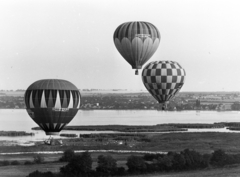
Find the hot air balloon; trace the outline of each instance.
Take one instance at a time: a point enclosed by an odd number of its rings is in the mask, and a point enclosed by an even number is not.
[[[153,61],[155,62],[151,62],[145,66],[142,72],[142,80],[144,85],[149,92],[159,103],[163,105],[161,110],[165,110],[167,107],[167,102],[177,94],[180,90],[183,85],[185,80],[186,74],[185,70],[176,62],[172,61]]]
[[[69,82],[70,81],[55,79],[48,79],[44,80],[40,80],[35,82],[29,86],[25,93],[25,99],[26,109],[30,117],[45,131],[46,135],[58,135],[61,130],[72,120],[77,113],[80,106],[80,102],[81,96],[79,91],[76,86]]]
[[[137,69],[141,69],[144,64],[150,59],[157,49],[159,45],[160,41],[160,34],[158,30],[153,24],[146,22],[128,22],[121,24],[115,31],[113,37],[114,43],[117,49],[124,59],[131,65],[133,69],[136,69],[135,75],[139,74]]]

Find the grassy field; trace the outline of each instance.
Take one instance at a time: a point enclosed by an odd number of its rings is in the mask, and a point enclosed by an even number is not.
[[[12,161],[16,160],[20,162],[21,164],[25,164],[23,163],[28,160],[30,161],[33,161],[33,156],[34,158],[35,154],[21,154],[19,155],[0,155],[0,160],[3,161],[3,160]],[[110,153],[104,153],[105,156],[106,155],[111,155],[111,156],[119,161],[126,161],[127,158],[132,154],[136,155],[143,156],[142,154],[132,153],[114,153],[108,152]],[[58,161],[62,154],[41,154],[40,156],[44,158],[44,162],[45,162],[49,163]],[[98,162],[97,161],[98,156],[103,154],[103,153],[95,152],[90,154],[94,162]]]
[[[240,153],[240,138],[238,133],[228,133],[209,132],[205,133],[184,133],[148,134],[149,142],[141,143],[132,148],[128,147],[124,147],[127,149],[136,150],[161,151],[174,151],[178,152],[183,150],[187,148],[196,150],[201,153],[211,153],[215,150],[221,148],[227,153],[235,154]],[[67,163],[55,163],[63,154],[43,154],[45,164],[34,165],[30,165],[8,166],[0,167],[0,177],[17,176],[19,177],[24,176],[36,170],[43,171],[41,172],[48,171],[57,172],[61,166],[65,165]],[[69,149],[82,150],[83,147],[87,150],[88,149],[114,149],[114,146],[107,146],[101,145],[95,146],[80,146],[80,144],[84,142],[79,142],[74,141],[74,147],[69,139],[66,146],[46,146],[48,145],[32,147],[5,146],[0,146],[0,152],[15,152],[24,151],[26,152],[60,150],[65,151],[63,150]],[[240,165],[236,165],[234,166],[227,167],[220,169],[208,169],[196,171],[188,172],[175,173],[165,174],[161,174],[161,176],[165,176],[168,177],[172,176],[177,177],[188,177],[192,176],[196,177],[205,176],[216,176],[220,177],[231,176],[240,176]],[[126,160],[132,154],[126,153],[127,154],[109,153],[91,153],[92,158],[94,162],[93,165],[94,169],[97,165],[97,157],[101,154],[105,155],[109,154],[118,161],[118,166],[122,166],[126,168]],[[34,154],[23,154],[21,155],[0,155],[0,159],[9,161],[18,160],[22,164],[28,160],[33,161]],[[137,177],[150,176],[156,177],[160,175],[138,175]],[[119,145],[119,147],[115,145],[116,148],[122,148]],[[143,154],[136,154],[141,156]]]
[[[128,176],[129,177],[160,177],[158,176],[165,177],[239,177],[240,175],[240,165],[231,165],[233,166],[223,167],[225,168],[206,169],[193,171],[181,172],[162,173],[156,174],[144,174],[140,175]],[[43,172],[51,171],[52,172],[59,172],[60,167],[64,166],[66,164],[62,163],[49,163],[45,164],[28,165],[8,166],[0,167],[1,177],[25,177],[30,173],[37,170]],[[96,166],[96,162],[94,162],[93,166]],[[118,166],[122,166],[122,164],[118,164]],[[121,161],[120,163],[126,163],[122,161]]]
[[[183,172],[173,173],[165,173],[153,174],[149,174],[129,176],[127,177],[160,177],[158,176],[165,177],[239,177],[240,175],[240,165],[234,165],[230,166],[222,168],[208,169],[192,171]]]
[[[177,133],[155,134],[149,134],[151,141],[152,142],[141,144],[141,149],[147,149],[152,151],[156,150],[161,151],[176,151],[178,152],[188,148],[189,149],[193,149],[201,153],[211,153],[215,150],[218,149],[222,149],[227,153],[240,153],[240,140],[239,133],[231,133],[209,132],[202,132],[198,133],[195,132],[191,133]]]
[[[187,132],[185,133],[147,133],[147,141],[136,141],[133,143],[130,142],[126,145],[124,144],[113,143],[109,142],[110,143],[95,141],[86,141],[79,138],[77,139],[63,139],[63,146],[54,146],[42,145],[44,144],[29,147],[15,146],[0,146],[0,153],[11,152],[25,152],[48,151],[65,151],[66,149],[81,150],[108,150],[112,149],[117,150],[128,150],[151,151],[163,151],[167,152],[170,151],[174,151],[178,152],[188,148],[189,149],[193,149],[199,152],[204,153],[211,153],[217,149],[223,149],[226,153],[230,153],[232,154],[236,153],[240,153],[240,140],[239,133],[231,133],[209,132]],[[130,143],[132,146],[127,145]]]
[[[5,160],[9,161],[18,160],[21,164],[22,165],[12,166],[13,165],[7,166],[0,166],[0,176],[3,177],[25,177],[30,173],[37,170],[43,172],[51,171],[52,172],[59,172],[60,167],[64,166],[68,163],[62,162],[57,162],[61,156],[62,155],[51,155],[53,154],[47,155],[40,155],[45,158],[44,159],[44,163],[42,164],[27,165],[23,165],[25,161],[29,160],[33,162],[33,155],[31,154],[27,154],[23,155],[1,155],[0,158],[1,160]],[[122,167],[127,168],[126,163],[127,159],[131,154],[125,153],[127,154],[109,153],[91,153],[91,156],[93,160],[92,168],[95,169],[97,166],[97,159],[99,155],[110,155],[115,159],[117,160],[118,167]],[[142,156],[143,155],[137,154],[133,154],[136,155]]]
[[[26,165],[8,166],[4,166],[0,167],[0,176],[3,177],[25,177],[30,173],[37,170],[43,172],[51,171],[52,172],[59,172],[59,168],[63,166],[65,164],[61,163],[49,163],[45,164],[41,164],[31,165]]]

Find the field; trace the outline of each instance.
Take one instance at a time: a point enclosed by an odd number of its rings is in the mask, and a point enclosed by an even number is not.
[[[37,170],[43,172],[51,171],[52,172],[58,172],[60,167],[63,166],[63,163],[50,163],[52,164],[47,163],[47,164],[28,165],[24,165],[10,166],[4,166],[0,167],[1,177],[25,177],[30,173]]]
[[[147,134],[147,138],[150,140],[149,142],[139,143],[134,147],[120,146],[116,145],[106,145],[100,144],[96,145],[94,141],[90,143],[90,146],[86,146],[86,142],[79,141],[79,143],[75,138],[73,142],[71,139],[65,140],[65,145],[61,146],[53,146],[41,145],[30,147],[8,146],[0,146],[0,152],[25,152],[48,151],[54,151],[59,150],[63,151],[67,149],[83,150],[98,149],[116,149],[156,151],[174,151],[178,152],[183,150],[187,148],[196,150],[201,153],[212,153],[214,150],[222,148],[226,153],[233,154],[240,154],[240,139],[238,133],[222,133],[208,132],[206,133],[170,133],[160,134],[162,133]],[[43,171],[50,171],[54,172],[58,171],[60,167],[65,165],[67,163],[60,163],[56,161],[63,155],[61,154],[47,154],[41,155],[44,159],[44,164],[35,165],[23,165],[26,160],[33,161],[34,154],[22,154],[20,155],[0,155],[0,160],[6,160],[10,162],[14,160],[20,161],[21,165],[17,166],[4,166],[0,167],[1,177],[16,176],[20,177],[25,176],[30,173],[36,170]],[[188,177],[192,176],[196,177],[205,176],[217,176],[221,177],[226,176],[239,176],[240,172],[240,165],[232,166],[220,169],[208,169],[197,171],[186,172],[166,174],[162,175],[167,177],[173,176]],[[118,166],[122,166],[126,168],[126,163],[127,157],[129,157],[131,153],[91,153],[94,162],[92,167],[95,168],[97,164],[97,157],[101,154],[105,155],[109,154],[118,161]],[[149,176],[156,177],[160,175],[148,175]],[[142,177],[147,175],[145,175],[135,176],[138,177]],[[142,156],[142,154],[137,154],[133,154]],[[85,146],[81,144],[85,142]]]
[[[231,133],[209,132],[187,132],[183,133],[177,132],[179,133],[146,133],[144,138],[139,139],[135,140],[131,140],[125,144],[125,143],[121,144],[117,141],[99,141],[99,139],[84,139],[80,138],[70,139],[63,139],[63,146],[52,146],[44,145],[43,143],[28,147],[18,146],[7,146],[1,143],[0,149],[0,153],[9,152],[25,152],[48,151],[63,151],[67,149],[80,150],[99,150],[103,149],[108,150],[112,149],[119,150],[124,150],[147,151],[174,151],[178,152],[183,150],[187,148],[195,150],[202,153],[211,153],[217,149],[223,149],[226,153],[230,153],[232,154],[236,153],[240,153],[240,142],[239,133]]]
[[[30,173],[37,170],[43,172],[51,171],[52,172],[59,172],[60,167],[64,166],[67,164],[64,162],[57,162],[61,156],[60,154],[56,155],[51,155],[53,154],[47,155],[40,155],[45,158],[44,159],[44,163],[42,164],[27,165],[23,165],[24,161],[28,160],[32,161],[34,155],[32,154],[27,154],[23,155],[7,155],[5,156],[1,155],[0,158],[2,160],[6,160],[10,161],[17,160],[21,163],[21,165],[13,166],[4,166],[0,167],[0,176],[3,177],[25,177]],[[104,153],[104,155],[110,155],[118,161],[118,166],[123,166],[124,168],[128,168],[125,166],[127,158],[132,154],[126,153],[127,154],[109,153]],[[92,168],[95,169],[97,165],[97,157],[103,153],[91,153],[91,156],[93,160],[93,163]],[[134,154],[134,155],[138,155],[143,156],[139,154]]]
[[[239,177],[240,171],[240,165],[233,165],[222,168],[208,169],[206,169],[193,171],[169,173],[149,174],[148,174],[129,176],[127,177],[160,177],[158,176],[165,177]],[[60,167],[64,165],[64,163],[46,163],[48,164],[28,165],[29,166],[24,165],[12,166],[8,166],[0,167],[1,175],[1,177],[25,177],[30,173],[37,170],[43,172],[50,171],[54,172],[58,172]],[[93,164],[96,165],[96,164],[97,163]]]
[[[232,154],[236,153],[240,153],[240,142],[239,133],[230,133],[210,132],[204,132],[200,133],[171,133],[159,135],[149,135],[151,140],[151,142],[143,144],[142,148],[154,151],[154,150],[167,151],[174,151],[178,152],[187,148],[189,149],[193,149],[201,153],[212,153],[214,150],[219,149],[223,149],[226,153],[230,153]]]
[[[165,177],[239,177],[240,171],[240,165],[231,165],[233,166],[229,166],[222,168],[209,169],[199,170],[187,172],[169,173],[153,174],[145,175],[147,174],[142,175],[138,175],[130,176],[128,177],[160,177],[158,176]]]

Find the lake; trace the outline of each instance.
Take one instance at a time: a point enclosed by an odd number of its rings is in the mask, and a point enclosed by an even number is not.
[[[167,123],[203,123],[226,122],[240,122],[240,112],[238,111],[185,111],[177,111],[173,112],[152,110],[80,110],[75,117],[70,123],[69,125],[111,125],[115,124],[122,125],[153,125]],[[35,133],[35,136],[13,137],[1,137],[0,135],[0,140],[23,141],[34,141],[43,140],[48,138],[43,131],[37,131],[31,130],[32,127],[36,127],[37,125],[28,115],[26,110],[22,109],[0,109],[0,131],[10,131],[10,130],[31,132]],[[231,131],[224,128],[219,129],[191,129],[188,131],[195,132],[211,131],[226,132],[239,132],[237,131]],[[63,131],[60,133],[75,133],[79,135],[81,133],[103,133],[100,131]],[[112,131],[103,131],[106,133],[112,133]]]

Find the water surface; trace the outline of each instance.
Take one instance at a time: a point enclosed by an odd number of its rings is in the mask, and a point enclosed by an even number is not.
[[[227,122],[240,122],[240,111],[228,111],[224,112],[212,111],[177,111],[173,112],[152,110],[86,110],[80,110],[75,117],[70,123],[69,125],[122,125],[153,125],[167,123],[204,123]],[[0,135],[0,140],[26,141],[36,141],[40,140],[47,139],[47,137],[43,131],[37,131],[31,130],[32,127],[36,127],[37,125],[27,114],[26,110],[20,109],[0,109],[0,130],[9,131],[11,130],[31,132],[35,133],[35,136],[13,137],[1,137]],[[223,132],[239,132],[237,131],[230,131],[225,128],[219,129],[189,129],[189,131],[194,132],[212,131]],[[85,134],[88,133],[103,133],[103,131],[63,131],[60,133],[74,133],[78,135],[81,133]],[[106,131],[106,133],[112,133],[112,131]]]

